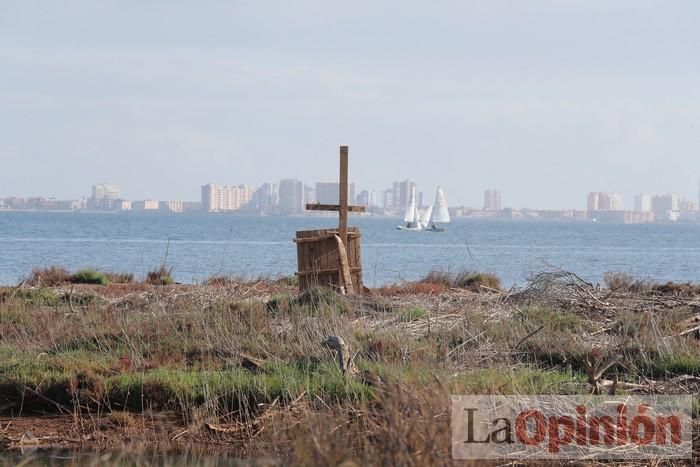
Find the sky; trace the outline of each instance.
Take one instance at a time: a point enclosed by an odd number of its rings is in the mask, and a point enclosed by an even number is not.
[[[628,0],[434,1],[186,1],[0,0],[0,196],[51,196],[64,199],[87,197],[93,184],[106,182],[118,185],[126,199],[198,200],[203,183],[258,185],[283,178],[299,178],[308,183],[338,178],[338,145],[350,145],[350,176],[360,189],[384,190],[395,180],[411,179],[429,195],[441,184],[451,205],[481,206],[485,188],[501,189],[505,206],[516,208],[584,208],[588,191],[620,192],[631,210],[635,193],[677,193],[697,200],[700,169],[700,2]]]

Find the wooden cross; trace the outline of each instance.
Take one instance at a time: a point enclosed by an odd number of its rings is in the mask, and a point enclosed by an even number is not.
[[[339,187],[339,204],[335,205],[315,203],[306,205],[306,210],[325,211],[339,211],[339,253],[341,265],[345,265],[341,269],[340,275],[342,282],[345,286],[347,292],[352,293],[353,289],[347,265],[347,256],[348,236],[347,232],[348,222],[348,212],[365,212],[365,206],[348,205],[348,146],[340,146],[340,164]]]

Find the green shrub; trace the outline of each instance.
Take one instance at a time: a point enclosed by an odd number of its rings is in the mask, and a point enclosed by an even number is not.
[[[109,285],[109,280],[107,274],[90,268],[80,270],[70,276],[70,282],[76,284],[86,284]]]

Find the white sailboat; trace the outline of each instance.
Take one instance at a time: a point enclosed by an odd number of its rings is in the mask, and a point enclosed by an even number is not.
[[[426,231],[439,232],[444,231],[444,228],[439,225],[440,224],[450,223],[450,217],[445,196],[439,185],[437,189],[434,205],[429,209],[430,215],[428,216],[428,220],[423,227]]]
[[[412,187],[408,205],[407,206],[404,218],[404,225],[400,226],[397,226],[397,229],[402,230],[413,230],[418,231],[423,229],[423,227],[417,205],[416,200],[415,191],[415,187]]]

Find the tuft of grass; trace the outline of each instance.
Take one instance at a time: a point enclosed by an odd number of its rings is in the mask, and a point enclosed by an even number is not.
[[[109,278],[106,273],[95,270],[96,269],[87,268],[78,271],[70,276],[70,282],[76,284],[84,284],[107,285],[110,283]]]
[[[603,278],[607,288],[610,290],[618,290],[641,293],[650,291],[653,285],[651,282],[633,277],[629,274],[624,272],[617,272],[609,271],[605,273]]]
[[[175,282],[172,276],[172,268],[168,268],[164,266],[162,266],[157,269],[150,271],[146,274],[145,282],[154,285],[171,285]]]
[[[499,278],[494,274],[485,272],[463,271],[453,276],[447,272],[434,270],[428,273],[419,283],[430,284],[447,288],[452,287],[466,289],[475,292],[481,292],[488,291],[488,289],[501,290],[501,283]]]
[[[38,287],[53,287],[69,283],[71,278],[70,273],[65,268],[57,266],[51,266],[44,268],[34,268],[26,282],[30,285]]]
[[[455,279],[453,284],[455,287],[470,290],[476,292],[482,292],[489,289],[496,290],[501,290],[501,283],[499,278],[495,275],[491,273],[481,272],[475,272],[465,271],[458,274]]]

